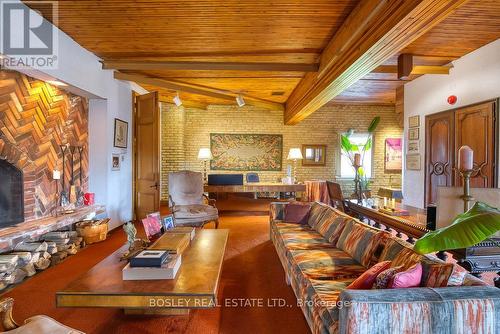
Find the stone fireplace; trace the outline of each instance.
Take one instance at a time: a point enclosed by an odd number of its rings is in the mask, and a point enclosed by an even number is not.
[[[22,171],[5,160],[0,160],[0,228],[20,223],[24,221],[24,190],[23,175]]]

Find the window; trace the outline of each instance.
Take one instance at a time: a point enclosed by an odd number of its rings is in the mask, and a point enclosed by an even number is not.
[[[355,171],[348,157],[342,151],[340,162],[340,178],[354,178],[355,174]],[[365,172],[365,176],[371,179],[372,173],[372,148],[366,151],[364,155],[364,159],[362,162],[363,168]],[[354,133],[349,136],[349,139],[352,144],[363,146],[367,141],[370,136],[370,133]]]

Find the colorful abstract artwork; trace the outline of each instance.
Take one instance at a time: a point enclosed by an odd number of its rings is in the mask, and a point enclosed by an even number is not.
[[[211,151],[213,155],[210,166],[212,170],[262,171],[282,171],[282,152],[283,140],[282,135],[262,134],[226,134],[210,133]]]
[[[385,141],[385,172],[401,172],[402,168],[402,138],[387,138]]]

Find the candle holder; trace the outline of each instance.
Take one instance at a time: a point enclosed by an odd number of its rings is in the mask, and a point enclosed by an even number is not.
[[[474,169],[470,169],[466,170],[460,170],[459,172],[463,180],[463,195],[459,197],[464,201],[464,212],[468,211],[470,207],[470,202],[474,200],[473,196],[470,193],[470,179],[472,175],[475,171]]]
[[[354,187],[354,194],[359,204],[360,203],[362,202],[362,195],[361,182],[359,174],[359,168],[362,166],[354,164],[353,166],[355,170]]]

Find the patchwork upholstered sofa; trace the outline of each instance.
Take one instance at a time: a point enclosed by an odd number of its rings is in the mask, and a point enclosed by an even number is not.
[[[270,235],[285,271],[285,279],[291,286],[307,321],[313,333],[500,333],[500,291],[467,273],[456,265],[445,263],[432,256],[422,256],[412,251],[412,245],[383,231],[376,229],[333,208],[319,203],[312,203],[307,216],[300,222],[284,222],[287,203],[271,203]],[[407,268],[418,265],[423,268],[422,281],[418,287],[393,289],[375,289],[361,290],[347,289],[348,285],[375,264],[383,261],[391,261],[390,267]]]

